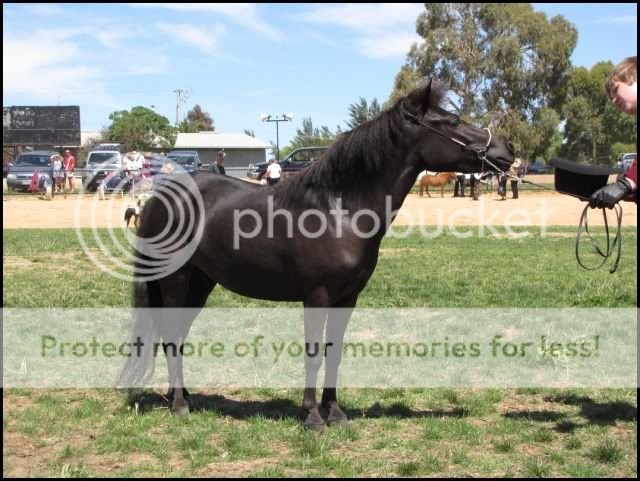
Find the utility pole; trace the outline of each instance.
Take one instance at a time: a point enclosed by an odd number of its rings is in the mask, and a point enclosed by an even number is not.
[[[180,105],[186,103],[188,92],[189,91],[181,89],[177,89],[173,91],[175,92],[177,96],[176,103],[176,119],[175,126],[177,127],[179,123],[179,121]]]
[[[261,114],[260,119],[264,122],[276,122],[277,141],[276,146],[276,161],[279,162],[279,122],[288,121],[292,121],[294,115],[292,112],[287,114],[283,114],[281,119],[276,115],[275,117],[269,114]]]

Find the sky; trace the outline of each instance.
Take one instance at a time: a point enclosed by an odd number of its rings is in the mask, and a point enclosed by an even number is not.
[[[415,30],[415,21],[424,4],[3,4],[3,105],[80,105],[81,130],[98,130],[109,124],[109,113],[141,105],[152,109],[176,123],[176,89],[187,90],[187,98],[181,108],[181,120],[195,103],[213,116],[217,132],[240,132],[250,128],[259,140],[276,142],[276,125],[259,120],[262,113],[280,117],[292,111],[294,121],[279,123],[279,147],[287,145],[306,116],[311,118],[315,127],[326,126],[333,132],[338,126],[347,131],[348,107],[361,98],[384,102],[391,93],[395,76],[404,63],[411,43],[421,41]],[[589,68],[599,61],[617,62],[637,53],[637,4],[533,4],[535,10],[545,12],[549,18],[561,14],[578,29],[578,44],[572,56],[572,64]]]

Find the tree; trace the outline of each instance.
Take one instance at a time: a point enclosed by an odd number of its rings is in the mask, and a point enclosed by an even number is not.
[[[85,167],[86,161],[92,149],[100,142],[104,139],[108,139],[108,128],[103,127],[99,133],[96,137],[91,137],[87,138],[80,148],[77,151],[75,155],[76,167],[80,168]]]
[[[383,109],[387,110],[391,107],[401,98],[409,94],[418,85],[422,78],[420,74],[409,65],[403,65],[394,80],[394,86],[390,97],[383,105]]]
[[[323,126],[318,129],[313,127],[312,119],[307,117],[303,119],[303,124],[302,129],[298,128],[296,130],[296,135],[290,144],[292,150],[300,147],[317,146],[330,145],[336,139],[336,134],[332,133],[328,127]]]
[[[244,129],[244,133],[249,136],[255,138],[255,133],[253,129]]]
[[[369,105],[365,98],[361,97],[358,103],[349,105],[349,111],[350,119],[346,123],[351,130],[366,122],[373,119],[379,115],[381,111],[381,108],[376,98],[373,99]]]
[[[196,132],[203,131],[215,131],[214,121],[213,120],[209,113],[203,111],[199,104],[197,104],[187,113],[186,120],[188,121],[197,128]]]
[[[549,20],[543,12],[534,12],[531,4],[505,4],[445,3],[441,4],[425,4],[425,11],[419,15],[416,25],[417,33],[425,40],[419,44],[413,44],[408,54],[407,63],[396,77],[394,88],[387,105],[415,87],[419,78],[432,77],[445,83],[459,100],[457,109],[465,120],[493,127],[499,135],[509,134],[516,136],[512,140],[525,160],[541,154],[549,147],[557,126],[551,127],[551,123],[561,121],[557,113],[566,95],[571,54],[577,42],[577,32],[574,26],[559,15]],[[544,133],[539,133],[537,122],[544,122]]]
[[[568,158],[589,161],[593,163],[612,164],[615,160],[619,145],[613,153],[612,148],[613,144],[628,144],[637,142],[637,121],[635,116],[629,116],[620,112],[614,107],[605,90],[605,84],[607,77],[614,67],[611,61],[597,63],[589,70],[583,67],[577,68],[572,73],[569,85],[567,102],[562,110],[566,118],[564,129],[565,144],[561,147],[561,155]]]
[[[129,150],[147,151],[157,149],[169,149],[173,147],[177,132],[166,117],[160,115],[145,107],[137,106],[128,111],[116,111],[109,115],[110,124],[106,130],[104,139],[110,141],[123,141]]]

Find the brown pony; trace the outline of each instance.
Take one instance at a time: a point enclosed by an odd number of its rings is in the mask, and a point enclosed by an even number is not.
[[[432,197],[429,193],[429,186],[437,187],[441,187],[441,197],[444,197],[444,187],[450,180],[455,179],[456,175],[454,172],[444,172],[433,175],[428,174],[424,175],[419,179],[420,191],[420,196],[423,196],[423,192],[426,190],[427,196]]]

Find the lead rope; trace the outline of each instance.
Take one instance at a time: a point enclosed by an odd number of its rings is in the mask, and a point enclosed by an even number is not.
[[[596,270],[602,267],[613,254],[614,250],[617,244],[617,255],[613,265],[609,271],[612,275],[617,270],[621,256],[621,240],[622,207],[618,202],[614,207],[617,218],[617,227],[615,236],[612,243],[606,209],[602,208],[606,237],[606,252],[602,251],[597,240],[592,237],[588,227],[588,217],[587,213],[590,208],[589,204],[586,205],[581,215],[577,233],[575,251],[577,260],[580,266],[587,270]],[[597,267],[588,267],[584,265],[580,258],[579,251],[580,240],[582,236],[583,228],[584,224],[584,230],[598,255],[602,256],[603,260]],[[527,183],[545,189],[555,191],[555,189],[550,188],[522,179],[522,183]],[[577,197],[582,200],[589,200],[579,196]]]
[[[614,206],[617,218],[617,230],[612,243],[611,241],[609,227],[606,210],[602,208],[603,217],[605,226],[606,238],[606,248],[605,252],[601,251],[598,241],[594,239],[589,231],[587,213],[590,207],[587,203],[581,216],[577,234],[576,245],[576,258],[580,266],[587,270],[595,270],[601,268],[613,254],[617,244],[617,254],[613,265],[609,271],[612,275],[617,270],[621,256],[621,234],[622,212],[622,207],[619,203]],[[579,246],[583,228],[584,223],[584,231],[590,239],[595,250],[603,259],[601,263],[595,267],[588,267],[583,264],[579,255]]]

